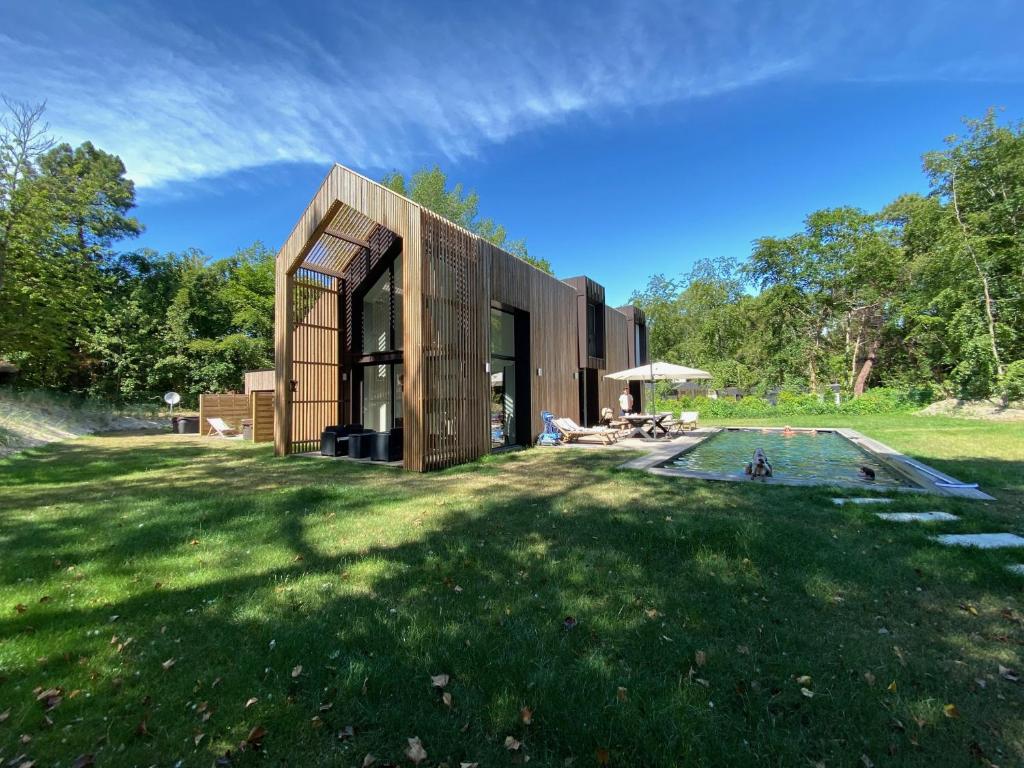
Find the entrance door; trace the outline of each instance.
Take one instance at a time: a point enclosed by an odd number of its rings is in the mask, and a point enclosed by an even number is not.
[[[522,312],[505,310],[493,307],[491,311],[491,362],[490,432],[492,450],[514,445],[526,445],[530,442],[529,391],[529,338],[528,315]]]
[[[600,421],[600,402],[599,379],[597,369],[585,368],[580,370],[580,423],[584,426],[594,426]]]

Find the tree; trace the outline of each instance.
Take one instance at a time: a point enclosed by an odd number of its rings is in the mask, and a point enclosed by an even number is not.
[[[394,171],[383,178],[381,183],[393,191],[406,197],[498,246],[547,273],[552,273],[551,266],[547,260],[530,256],[524,240],[508,240],[506,229],[489,218],[479,219],[479,195],[474,191],[465,192],[463,184],[458,183],[449,188],[447,176],[436,164],[433,168],[424,168],[414,172],[408,181],[400,172]]]
[[[995,112],[991,110],[981,120],[965,120],[966,135],[948,137],[946,150],[925,154],[924,167],[934,196],[943,203],[946,214],[945,226],[937,231],[936,251],[960,270],[960,277],[976,295],[969,311],[981,315],[983,331],[969,340],[968,346],[977,348],[983,335],[994,373],[989,382],[992,388],[1005,377],[1008,361],[1024,358],[1021,318],[1024,307],[1024,133],[1024,124],[1001,126],[996,122]]]

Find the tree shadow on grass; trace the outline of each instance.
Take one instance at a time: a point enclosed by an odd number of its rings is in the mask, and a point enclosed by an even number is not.
[[[958,680],[936,679],[934,658],[964,653],[955,636],[963,611],[948,605],[920,619],[911,563],[921,542],[912,531],[869,537],[876,524],[860,510],[839,510],[828,502],[831,490],[688,482],[614,469],[621,457],[595,454],[517,456],[423,477],[327,462],[264,462],[259,456],[220,466],[231,495],[204,497],[211,466],[169,484],[125,479],[107,503],[91,485],[117,481],[116,453],[98,446],[74,457],[97,473],[69,498],[88,497],[78,530],[109,524],[112,515],[128,515],[124,528],[88,550],[72,572],[50,560],[69,545],[40,503],[34,515],[0,527],[15,544],[18,571],[37,574],[54,599],[0,615],[0,646],[9,648],[0,694],[12,704],[11,728],[0,732],[0,751],[10,752],[15,734],[31,730],[33,755],[49,759],[98,749],[106,765],[172,763],[206,765],[260,723],[269,730],[264,752],[285,765],[360,764],[366,752],[397,761],[408,736],[420,736],[432,761],[514,763],[528,755],[536,765],[590,764],[606,748],[616,764],[789,765],[816,760],[853,764],[863,753],[884,758],[891,746],[906,764],[969,764],[968,741],[993,742],[968,723],[940,720],[915,733],[919,751],[891,723],[916,711],[930,718]],[[30,692],[36,685],[86,690],[51,713],[56,728],[40,730],[41,709]],[[968,702],[972,721],[1011,722],[993,703]],[[119,585],[105,602],[70,597],[108,579]],[[450,708],[430,685],[429,674],[449,673]],[[985,615],[983,632],[1006,631],[1005,620]],[[812,674],[813,699],[793,679]],[[884,691],[889,675],[901,678],[897,695]],[[193,546],[184,538],[201,523],[205,533]],[[261,560],[246,560],[246,550],[273,549]],[[255,469],[262,475],[249,492],[240,487]],[[508,735],[524,745],[511,753],[503,746]],[[356,737],[339,741],[336,733],[349,724]],[[179,453],[156,453],[168,469]],[[980,583],[956,594],[984,596]],[[263,763],[248,752],[235,765]],[[145,504],[144,528],[130,528]],[[519,713],[525,705],[534,711],[528,726]],[[868,669],[879,678],[875,687],[862,679]],[[906,668],[891,649],[902,643]]]

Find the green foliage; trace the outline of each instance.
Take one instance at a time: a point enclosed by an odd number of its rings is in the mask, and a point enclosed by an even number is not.
[[[655,358],[700,367],[714,373],[713,387],[737,386],[756,395],[777,388],[828,394],[832,382],[859,396],[871,387],[930,388],[934,395],[949,393],[965,398],[983,398],[999,391],[1010,361],[1024,359],[1024,165],[1024,125],[1000,125],[991,111],[983,120],[966,120],[966,135],[949,139],[945,150],[925,155],[924,166],[932,194],[901,196],[877,214],[843,206],[809,213],[802,230],[788,236],[758,238],[747,262],[699,262],[691,273],[679,279],[656,274],[633,299],[649,317],[651,353]]]
[[[496,224],[492,218],[479,219],[479,195],[474,191],[466,192],[460,182],[449,188],[447,176],[436,164],[433,168],[423,168],[413,173],[408,180],[396,170],[382,178],[381,183],[393,191],[406,197],[472,232],[547,273],[553,273],[548,260],[530,256],[524,239],[509,240],[504,226]]]
[[[705,419],[720,419],[778,417],[805,415],[857,415],[895,413],[905,413],[921,407],[931,401],[931,393],[928,389],[911,391],[880,387],[873,388],[857,398],[847,397],[836,407],[832,394],[820,395],[782,391],[777,395],[776,406],[763,397],[745,397],[737,401],[729,398],[686,397],[678,399],[659,399],[656,405],[658,411],[670,411],[677,415],[683,411],[696,411]]]
[[[1024,360],[1018,360],[1009,364],[1001,381],[1001,393],[1006,401],[1024,401]]]

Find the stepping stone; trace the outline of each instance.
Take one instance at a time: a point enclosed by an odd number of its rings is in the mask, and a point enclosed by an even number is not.
[[[959,519],[957,515],[942,511],[930,511],[926,512],[908,512],[886,513],[876,513],[877,517],[887,521],[902,522],[911,522],[954,521]]]
[[[973,547],[985,549],[1017,547],[1024,547],[1024,538],[1012,533],[986,533],[982,534],[947,534],[934,537],[936,541],[946,545],[955,546]]]
[[[1024,564],[1013,564],[1006,566],[1006,569],[1012,573],[1024,576]]]
[[[858,497],[854,498],[832,498],[832,502],[836,505],[855,504],[887,504],[892,502],[892,499],[887,498],[867,497]]]

